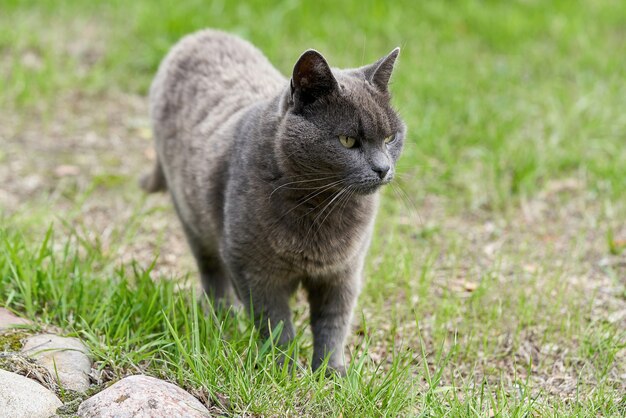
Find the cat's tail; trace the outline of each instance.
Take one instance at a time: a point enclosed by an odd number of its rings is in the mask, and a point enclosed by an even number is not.
[[[163,170],[159,161],[157,157],[156,162],[152,171],[142,176],[139,183],[142,189],[148,193],[162,192],[167,190],[167,185]]]

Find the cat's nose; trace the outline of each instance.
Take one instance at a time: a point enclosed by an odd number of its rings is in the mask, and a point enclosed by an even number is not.
[[[385,163],[383,163],[372,167],[373,171],[376,172],[381,180],[385,178],[390,169],[390,165]]]

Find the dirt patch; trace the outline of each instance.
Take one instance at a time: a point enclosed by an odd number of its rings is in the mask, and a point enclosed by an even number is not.
[[[17,215],[28,217],[30,211],[42,225],[52,221],[61,229],[70,229],[84,237],[86,242],[96,242],[104,253],[115,251],[112,257],[118,257],[124,264],[137,259],[145,268],[161,253],[154,271],[154,275],[182,275],[181,264],[187,269],[193,269],[193,264],[187,254],[183,237],[166,194],[145,196],[136,185],[140,174],[150,169],[154,157],[146,101],[143,97],[119,94],[91,97],[76,93],[59,99],[65,106],[45,116],[34,111],[30,114],[14,115],[3,115],[0,125],[0,140],[3,144],[0,168],[0,212],[6,216]]]

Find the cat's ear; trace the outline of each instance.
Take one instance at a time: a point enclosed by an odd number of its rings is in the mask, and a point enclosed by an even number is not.
[[[291,81],[291,92],[293,103],[303,105],[309,104],[330,93],[339,86],[328,64],[322,55],[318,52],[314,50],[307,50],[301,56],[295,64]]]
[[[388,88],[388,84],[392,74],[395,62],[401,49],[397,47],[387,55],[374,63],[363,68],[363,72],[365,73],[366,79],[383,92],[386,92]]]

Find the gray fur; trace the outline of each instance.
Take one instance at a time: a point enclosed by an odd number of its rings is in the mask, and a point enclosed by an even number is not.
[[[390,106],[387,85],[399,49],[370,66],[349,70],[331,69],[317,51],[307,50],[296,63],[291,81],[283,77],[254,46],[236,37],[210,29],[186,36],[170,52],[161,64],[150,91],[150,106],[158,160],[152,175],[141,183],[148,192],[169,189],[189,243],[198,264],[204,289],[218,302],[228,300],[233,289],[240,300],[249,308],[263,337],[282,320],[284,326],[278,342],[287,344],[294,336],[288,299],[301,283],[308,291],[314,340],[313,368],[318,368],[327,354],[331,368],[345,374],[343,351],[353,309],[362,283],[364,261],[369,244],[378,203],[378,188],[393,178],[394,165],[400,155],[406,127]],[[357,138],[357,147],[348,150],[341,145],[338,134]],[[382,140],[391,134],[396,137],[388,146]]]

